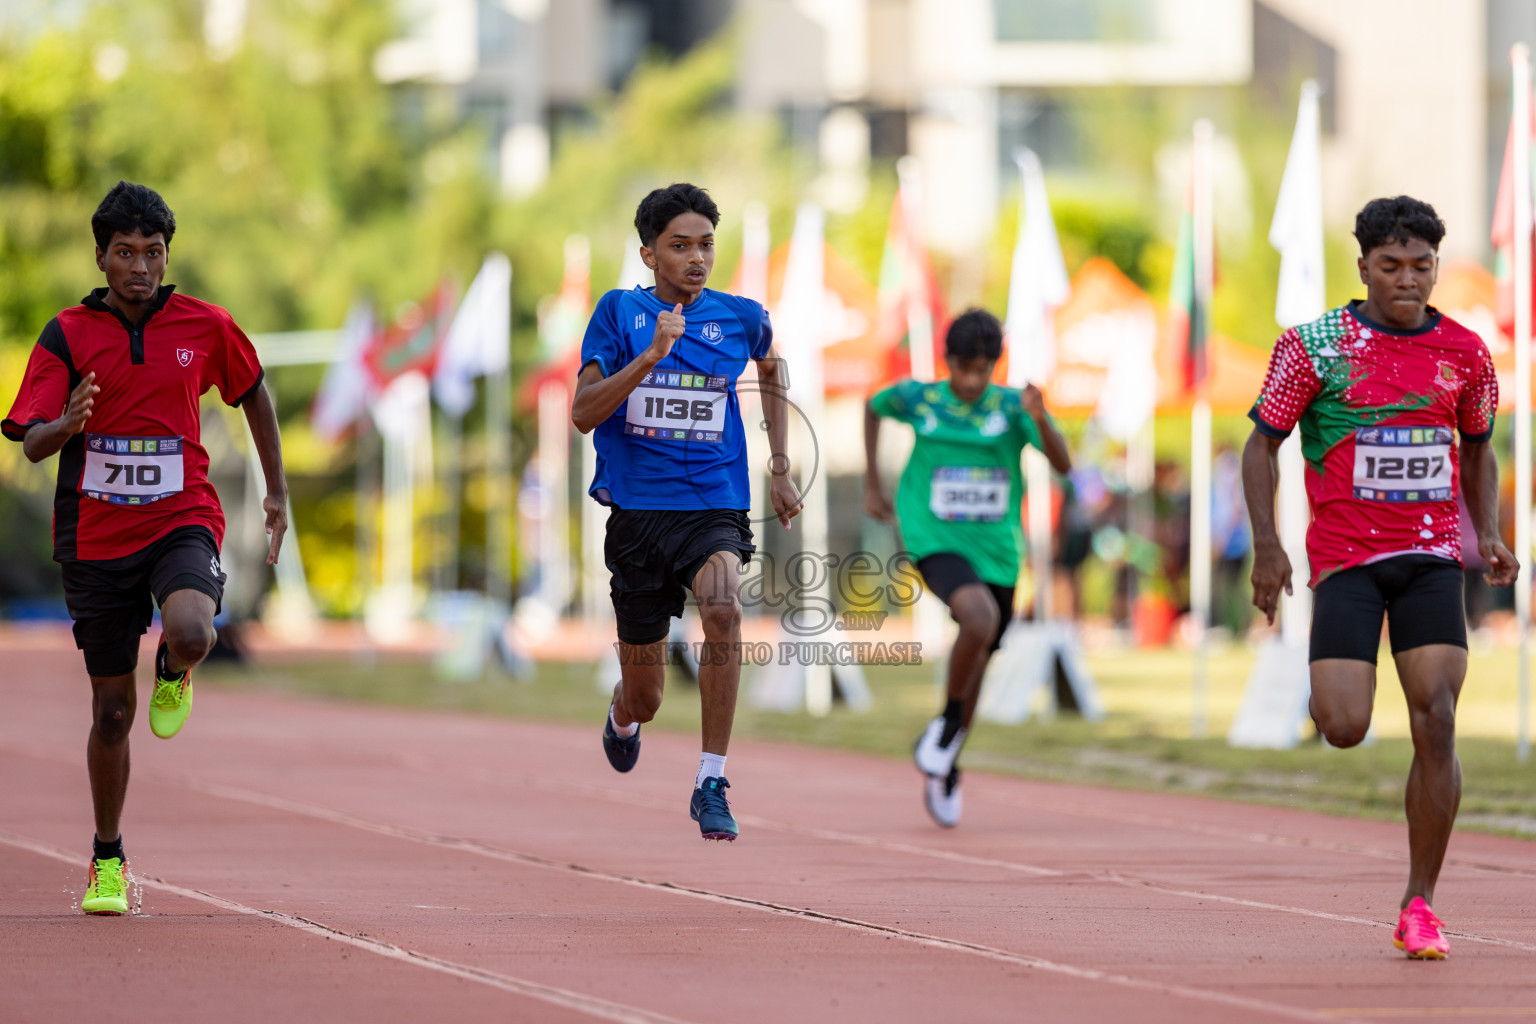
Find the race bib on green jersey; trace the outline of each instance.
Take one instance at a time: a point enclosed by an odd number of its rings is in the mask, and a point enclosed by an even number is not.
[[[1006,516],[1010,487],[1009,474],[1002,467],[941,466],[933,469],[930,494],[930,511],[940,520],[962,522],[999,522]]]
[[[1450,500],[1453,496],[1451,450],[1453,431],[1448,427],[1362,427],[1356,429],[1353,477],[1353,497],[1362,500],[1393,503]]]
[[[624,431],[627,435],[667,441],[695,441],[718,444],[724,439],[728,400],[727,377],[683,373],[653,372],[646,375],[628,398]]]
[[[184,487],[183,437],[124,437],[86,433],[86,459],[79,490],[83,496],[114,504],[129,505],[146,505],[180,493]]]

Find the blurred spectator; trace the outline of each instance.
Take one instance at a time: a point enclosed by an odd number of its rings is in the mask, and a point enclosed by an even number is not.
[[[1244,573],[1251,548],[1251,537],[1242,486],[1240,460],[1235,448],[1224,442],[1218,449],[1212,468],[1212,555],[1214,559],[1212,624],[1229,628],[1236,636],[1244,632],[1249,620],[1247,582]]]
[[[1187,477],[1182,467],[1173,462],[1158,462],[1154,471],[1154,515],[1153,538],[1162,552],[1161,571],[1173,606],[1181,611],[1188,608],[1188,577],[1190,534],[1190,493]]]

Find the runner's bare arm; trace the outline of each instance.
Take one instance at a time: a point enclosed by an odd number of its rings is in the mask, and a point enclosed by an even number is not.
[[[1021,392],[1021,403],[1034,422],[1042,440],[1042,449],[1055,472],[1066,474],[1071,468],[1071,458],[1065,440],[1047,415],[1043,401],[1043,396],[1035,385],[1027,383]]]
[[[1491,566],[1485,578],[1491,586],[1505,586],[1514,582],[1520,569],[1518,561],[1502,542],[1498,521],[1498,469],[1496,457],[1489,442],[1471,443],[1464,440],[1460,444],[1461,486],[1471,520],[1477,535],[1479,555]]]
[[[685,320],[680,302],[673,309],[659,314],[651,345],[614,374],[604,377],[597,361],[588,362],[579,372],[576,391],[572,403],[572,422],[581,433],[588,433],[614,413],[625,401],[647,373],[668,354],[685,329]]]
[[[37,463],[58,452],[71,437],[83,431],[86,422],[91,416],[95,396],[101,389],[94,384],[95,375],[94,371],[85,376],[72,392],[65,409],[59,418],[47,423],[36,424],[27,430],[23,442],[23,452],[30,462]]]
[[[864,492],[864,508],[866,513],[880,522],[890,522],[893,516],[892,503],[883,486],[878,467],[878,438],[882,419],[870,403],[865,403],[864,436],[866,460],[866,468]]]
[[[1254,429],[1245,446],[1242,459],[1242,483],[1252,529],[1254,560],[1251,576],[1254,606],[1265,612],[1268,622],[1273,624],[1281,589],[1292,595],[1292,568],[1277,532],[1275,518],[1275,500],[1278,478],[1278,452],[1281,441]]]
[[[242,405],[264,475],[267,493],[263,501],[266,531],[270,536],[269,552],[266,560],[269,565],[278,564],[280,549],[288,526],[287,511],[288,492],[282,459],[280,433],[274,404],[266,387],[263,383]]]
[[[773,345],[763,358],[755,361],[760,387],[760,398],[768,431],[771,451],[770,468],[770,500],[781,524],[788,530],[790,520],[803,510],[803,500],[790,475],[790,462],[787,452],[788,419],[787,374],[782,372],[783,360]]]

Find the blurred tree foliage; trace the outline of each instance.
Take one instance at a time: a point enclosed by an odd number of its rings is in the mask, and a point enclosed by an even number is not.
[[[814,156],[793,147],[780,121],[735,110],[736,42],[730,33],[676,60],[644,62],[619,95],[598,98],[584,115],[561,119],[549,179],[534,194],[514,200],[502,195],[488,173],[493,143],[464,115],[447,86],[383,85],[372,72],[374,53],[397,33],[392,4],[369,0],[267,0],[251,4],[243,43],[231,55],[211,55],[204,39],[204,0],[81,0],[73,15],[0,38],[0,344],[0,402],[14,395],[31,342],[48,319],[98,283],[88,219],[103,193],[121,177],[160,189],[179,218],[168,281],[228,308],[250,333],[337,327],[354,298],[370,295],[385,316],[424,294],[445,274],[467,283],[490,248],[508,251],[514,264],[514,374],[525,371],[537,351],[537,307],[560,284],[564,239],[579,232],[591,239],[594,298],[615,283],[623,253],[638,244],[632,225],[634,207],[647,190],[687,179],[709,188],[722,211],[715,285],[728,288],[740,251],[742,210],[749,200],[767,203],[775,245],[789,238],[796,206],[817,173]],[[1164,305],[1178,206],[1159,190],[1158,158],[1185,143],[1193,118],[1208,115],[1235,142],[1249,177],[1251,228],[1220,251],[1216,327],[1253,345],[1272,340],[1276,256],[1264,239],[1290,135],[1289,119],[1250,110],[1244,90],[1110,90],[1062,92],[1080,170],[1046,167],[1069,271],[1093,254],[1105,254]],[[303,553],[322,605],[335,613],[354,609],[360,592],[353,545],[355,444],[325,447],[308,432],[306,413],[320,370],[293,368],[274,372]],[[0,600],[56,588],[46,536],[53,466],[30,467],[13,444],[0,446],[0,515],[15,526],[0,558]],[[827,218],[828,241],[874,282],[896,186],[893,166],[877,163],[862,207]],[[1007,180],[997,230],[975,259],[954,261],[955,274],[980,272],[982,302],[1002,314],[1018,215],[1016,184]],[[473,416],[462,444],[466,471],[462,560],[472,566],[483,541],[483,445]],[[1348,296],[1349,249],[1336,239],[1330,247],[1330,302]],[[520,407],[514,449],[519,467],[531,450],[531,417]],[[573,482],[573,519],[582,500],[580,481]],[[424,561],[442,549],[423,543]]]

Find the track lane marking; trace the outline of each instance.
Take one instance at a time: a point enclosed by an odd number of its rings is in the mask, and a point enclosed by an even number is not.
[[[178,885],[154,876],[134,875],[136,882],[232,912],[267,919],[306,933],[341,942],[383,957],[474,982],[619,1024],[691,1024],[680,1019],[608,1001],[601,998],[538,983],[446,959],[369,937],[348,932],[305,917],[252,907],[211,893]],[[82,858],[56,846],[0,830],[0,841],[19,849],[77,866]]]
[[[442,835],[216,783],[186,786],[208,795],[248,803],[374,833],[507,862],[735,907],[742,907],[904,940],[931,948],[967,954],[1084,980],[1227,1006],[1289,1019],[1313,1021],[1325,1019],[1314,1011],[1217,991],[1148,980],[1058,962],[989,946],[818,911],[669,882],[660,882],[499,847],[471,839]]]
[[[1102,882],[1200,901],[1210,901],[1386,930],[1396,927],[1392,922],[1208,892],[1114,872],[1072,872],[1019,862],[935,849],[859,835],[795,825],[751,815],[737,815],[741,823],[786,834],[1030,875]],[[542,866],[559,866],[559,862],[529,854],[516,853],[471,840],[441,836],[404,826],[397,826],[220,783],[211,783],[188,779],[152,776],[151,781],[225,798],[248,802],[396,837]],[[567,792],[624,806],[639,807],[666,812],[674,809],[670,803],[640,795],[622,799],[599,787],[527,775],[521,781],[526,785],[549,792]],[[1446,929],[1445,934],[1454,939],[1536,953],[1536,945],[1489,935]],[[505,782],[505,777],[479,768],[454,772],[456,777],[491,783]],[[440,760],[410,755],[395,758],[406,766],[447,768]],[[1206,832],[1217,838],[1245,839],[1263,835],[1213,828],[1184,830]],[[60,761],[55,756],[30,754],[47,760]],[[1318,846],[1304,841],[1285,845]],[[1126,816],[1125,823],[1142,824]],[[1362,852],[1352,849],[1338,852]]]

